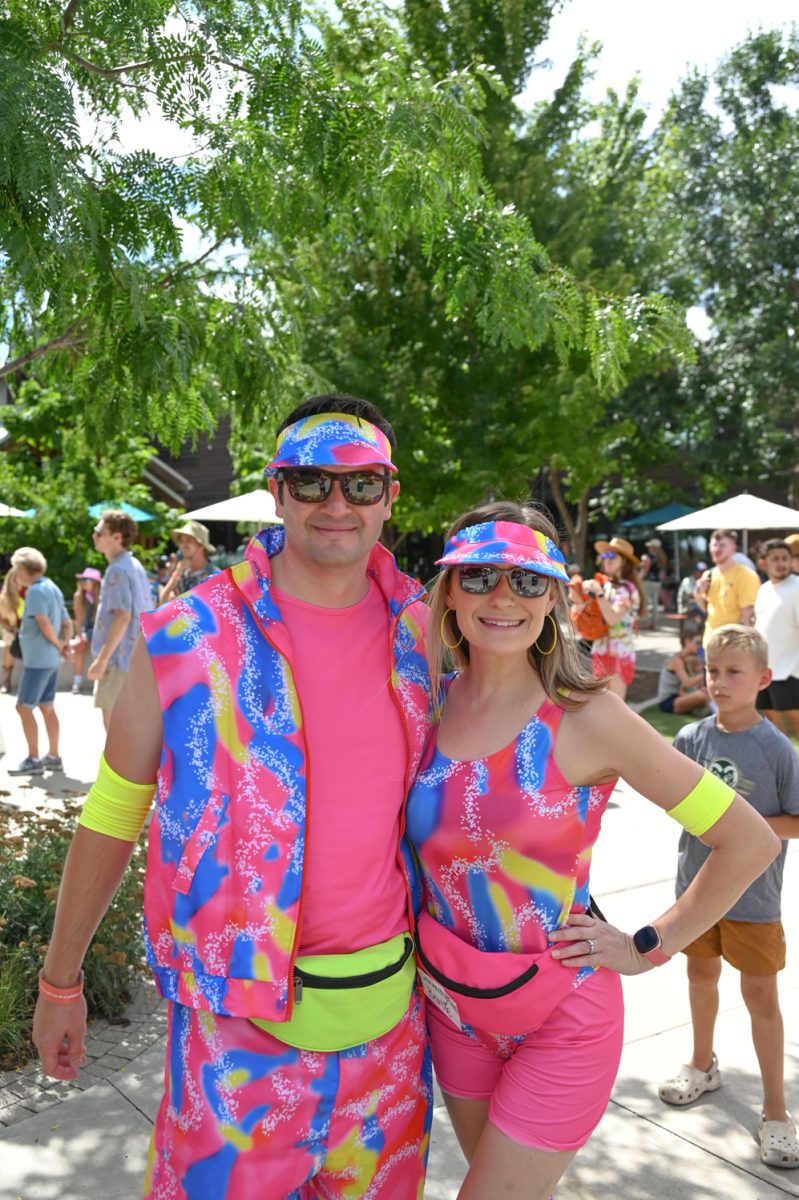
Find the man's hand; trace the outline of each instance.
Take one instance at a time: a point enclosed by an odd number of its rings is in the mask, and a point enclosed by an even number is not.
[[[73,1080],[77,1078],[80,1069],[86,1062],[85,1037],[87,1018],[87,1008],[84,995],[70,1004],[53,1003],[40,994],[35,1010],[32,1037],[40,1056],[42,1069],[49,1077],[61,1080]]]
[[[107,662],[100,654],[90,665],[86,673],[88,679],[98,681],[102,679],[107,669]]]

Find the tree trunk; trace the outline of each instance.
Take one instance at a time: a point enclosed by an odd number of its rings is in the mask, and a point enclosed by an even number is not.
[[[571,544],[573,558],[583,567],[585,563],[589,489],[585,488],[578,499],[576,517],[572,513],[564,498],[562,488],[562,473],[550,467],[546,467],[551,490],[561,523]]]

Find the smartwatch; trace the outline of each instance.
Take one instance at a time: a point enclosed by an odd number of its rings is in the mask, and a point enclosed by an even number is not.
[[[661,937],[655,926],[650,924],[639,929],[633,936],[633,942],[638,953],[656,966],[660,966],[671,960],[671,956],[667,955],[661,948]]]

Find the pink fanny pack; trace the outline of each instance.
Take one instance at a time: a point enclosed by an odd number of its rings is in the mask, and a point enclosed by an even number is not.
[[[538,1029],[574,985],[575,970],[566,967],[547,950],[539,954],[482,951],[468,944],[433,918],[426,910],[418,918],[416,928],[416,948],[423,985],[425,974],[444,990],[462,1023],[495,1033],[522,1035]],[[435,1004],[433,992],[426,987],[426,991]]]

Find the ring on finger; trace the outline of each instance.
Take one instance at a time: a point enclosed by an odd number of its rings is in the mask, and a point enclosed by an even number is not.
[[[596,947],[594,939],[590,938],[585,938],[588,949],[588,955],[593,956],[596,951]]]

